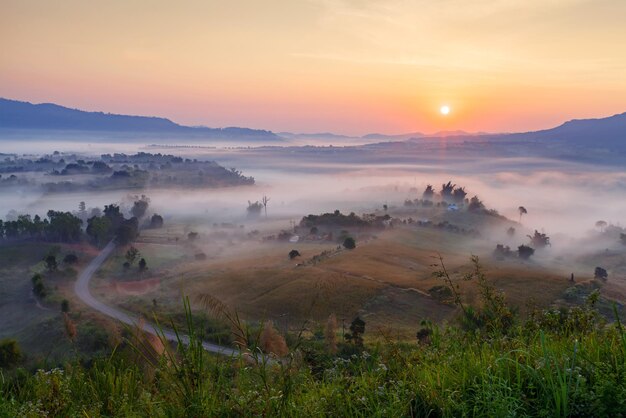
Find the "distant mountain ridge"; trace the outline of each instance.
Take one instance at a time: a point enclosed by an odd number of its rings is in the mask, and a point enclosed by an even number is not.
[[[69,108],[51,103],[33,104],[32,103],[0,98],[0,128],[38,130],[66,130],[108,132],[148,133],[169,133],[179,135],[188,135],[212,138],[236,138],[281,141],[280,137],[270,131],[235,127],[220,128],[192,127],[177,124],[166,118],[142,116],[123,115],[99,112],[90,112]]]

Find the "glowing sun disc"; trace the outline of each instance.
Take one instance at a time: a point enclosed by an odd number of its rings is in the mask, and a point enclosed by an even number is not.
[[[450,112],[450,107],[446,105],[442,106],[441,105],[440,112],[443,115],[448,115]]]

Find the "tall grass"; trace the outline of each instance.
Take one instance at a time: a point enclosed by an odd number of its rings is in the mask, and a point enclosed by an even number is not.
[[[41,370],[31,373],[18,370],[4,371],[0,376],[0,416],[80,416],[84,417],[115,416],[186,417],[247,416],[449,417],[594,417],[626,416],[626,339],[620,320],[610,325],[594,319],[591,306],[561,311],[557,327],[553,311],[538,311],[526,321],[506,325],[506,332],[489,326],[468,329],[461,326],[438,326],[428,323],[429,339],[416,343],[397,342],[387,335],[379,344],[372,339],[362,347],[338,340],[336,351],[328,349],[326,342],[300,333],[287,354],[279,358],[259,352],[258,331],[253,331],[232,311],[227,314],[242,349],[240,354],[232,358],[208,354],[202,347],[202,334],[194,323],[189,300],[185,298],[184,307],[187,319],[183,333],[175,328],[177,341],[169,342],[161,331],[159,345],[139,332],[128,332],[126,339],[109,357],[97,359],[89,366],[74,362],[61,369]],[[226,310],[215,300],[204,296],[205,308]]]

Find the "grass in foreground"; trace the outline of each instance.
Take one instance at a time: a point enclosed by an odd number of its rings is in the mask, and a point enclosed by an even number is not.
[[[339,343],[337,349],[321,336],[291,338],[290,353],[278,360],[259,354],[254,334],[239,335],[250,351],[235,358],[216,357],[204,352],[188,306],[185,332],[191,336],[189,345],[129,337],[110,357],[99,359],[89,364],[71,363],[61,369],[39,370],[32,374],[17,369],[0,375],[0,416],[191,416],[363,416],[372,417],[417,416],[444,417],[477,416],[613,417],[626,415],[626,334],[620,321],[607,325],[593,307],[596,297],[590,297],[587,306],[556,310],[536,310],[523,322],[509,309],[503,296],[489,284],[475,259],[474,269],[466,279],[478,281],[482,303],[475,306],[464,304],[459,308],[462,314],[459,325],[440,327],[424,322],[417,335],[418,345],[389,339],[382,343],[364,345],[359,337]],[[440,277],[454,287],[441,264]]]

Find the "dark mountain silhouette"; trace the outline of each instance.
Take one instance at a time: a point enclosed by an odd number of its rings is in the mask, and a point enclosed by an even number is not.
[[[235,138],[251,140],[269,140],[280,141],[280,137],[269,131],[235,127],[220,128],[190,127],[177,124],[168,119],[155,117],[121,115],[99,112],[88,112],[69,108],[49,103],[37,104],[0,98],[0,128],[16,130],[66,130],[108,132],[147,133],[164,133],[178,135],[213,138]]]

